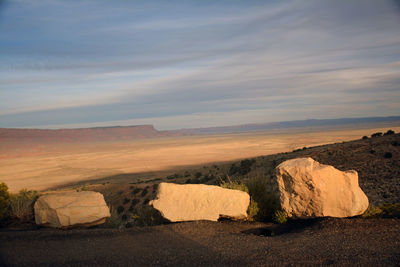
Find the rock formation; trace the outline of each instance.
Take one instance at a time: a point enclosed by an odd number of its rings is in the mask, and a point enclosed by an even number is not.
[[[358,174],[355,170],[345,171],[340,171],[331,166],[321,164],[310,158],[299,158],[286,161],[280,164],[276,169],[276,173],[280,197],[281,208],[286,212],[289,218],[309,218],[330,216],[331,217],[348,217],[362,214],[368,207],[369,203],[367,197],[358,185]]]
[[[158,187],[158,191],[156,199],[149,203],[156,209],[167,219],[172,222],[200,220],[206,220],[217,221],[220,216],[233,218],[242,219],[247,217],[247,210],[250,200],[248,193],[237,190],[227,189],[217,186],[198,184],[191,184],[183,185],[168,183],[160,183]]]
[[[105,222],[106,218],[110,217],[110,212],[108,207],[105,202],[103,195],[97,192],[87,191],[83,191],[81,192],[68,192],[47,194],[40,197],[36,202],[34,206],[36,224],[58,228],[66,228],[76,226],[91,226],[101,224]]]

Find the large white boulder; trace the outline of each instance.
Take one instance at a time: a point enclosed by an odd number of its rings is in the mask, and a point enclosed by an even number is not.
[[[345,171],[336,170],[333,166],[321,164],[315,161],[311,158],[298,158],[285,161],[276,168],[276,173],[280,197],[281,208],[286,212],[289,218],[306,218],[323,217],[327,216],[332,217],[349,217],[362,214],[368,207],[369,203],[367,197],[359,186],[358,181],[358,174],[355,170]]]
[[[87,191],[83,191],[81,192],[68,192],[47,194],[40,197],[36,202],[34,206],[36,224],[58,228],[66,228],[76,226],[91,226],[101,224],[105,222],[106,218],[110,217],[110,212],[108,207],[105,202],[103,195],[97,192]]]
[[[222,188],[223,187],[200,184],[190,184],[184,185],[169,183],[160,183],[158,187],[157,198],[149,203],[156,209],[159,210],[163,217],[172,222],[184,221],[205,220],[217,221],[220,216],[233,218],[242,219],[247,217],[247,211],[250,201],[250,197],[248,193],[242,191]]]

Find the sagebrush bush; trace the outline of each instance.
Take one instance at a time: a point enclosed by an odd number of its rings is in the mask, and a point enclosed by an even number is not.
[[[106,219],[105,226],[108,227],[113,228],[117,228],[121,226],[122,224],[122,219],[120,218],[118,213],[116,209],[112,206],[110,206],[110,217]]]
[[[274,213],[273,217],[273,221],[276,223],[281,224],[283,224],[287,222],[287,216],[286,212],[285,212],[282,210],[276,210]]]
[[[243,191],[247,193],[249,193],[249,190],[246,184],[238,182],[239,181],[231,181],[228,176],[228,182],[224,181],[221,182],[220,186],[224,188],[238,190]],[[248,219],[253,220],[257,215],[259,211],[258,203],[250,196],[250,203],[247,211],[248,217]]]
[[[32,221],[34,217],[34,212],[33,207],[35,202],[39,196],[39,193],[36,191],[23,189],[17,194],[11,194],[10,199],[10,214],[12,218],[16,218],[20,221],[25,222]]]
[[[224,188],[238,190],[243,191],[249,193],[249,191],[248,187],[244,184],[240,182],[236,181],[231,181],[227,176],[228,181],[222,181],[220,184],[220,186]]]
[[[258,205],[259,210],[255,218],[261,221],[272,221],[276,210],[280,209],[279,201],[279,197],[273,187],[269,180],[264,177],[257,177],[255,178],[249,179],[246,183],[249,193],[251,197]]]
[[[4,219],[8,211],[9,207],[10,196],[8,190],[8,186],[4,183],[0,183],[0,222]]]
[[[368,209],[360,216],[363,218],[400,218],[400,203],[385,203],[378,206],[370,205],[369,205]]]
[[[374,206],[370,204],[367,209],[361,216],[363,218],[377,218],[382,216],[383,211],[378,207]]]
[[[133,223],[134,225],[141,226],[150,226],[164,224],[168,222],[169,221],[163,218],[163,217],[158,210],[154,209],[152,206],[146,205],[142,205],[135,209],[133,216],[132,214]]]

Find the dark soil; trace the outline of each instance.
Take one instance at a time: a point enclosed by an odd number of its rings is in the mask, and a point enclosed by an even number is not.
[[[235,222],[208,222],[204,221],[181,223],[149,227],[136,227],[122,230],[112,229],[79,229],[64,231],[44,228],[36,230],[4,230],[0,232],[0,261],[2,266],[64,266],[79,265],[102,266],[177,266],[215,266],[219,265],[240,266],[297,266],[301,265],[380,266],[398,266],[400,259],[400,219],[321,219],[301,223],[289,224],[285,226],[277,226],[272,224]]]

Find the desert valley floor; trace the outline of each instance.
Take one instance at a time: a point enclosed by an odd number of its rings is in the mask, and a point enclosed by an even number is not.
[[[135,141],[68,144],[18,145],[11,146],[0,143],[0,178],[8,185],[11,192],[16,192],[24,188],[38,190],[44,190],[67,184],[73,184],[78,182],[127,173],[132,173],[144,178],[159,176],[170,173],[175,169],[196,165],[218,162],[225,162],[239,159],[290,151],[300,148],[358,139],[365,135],[369,135],[375,132],[384,132],[391,128],[398,132],[400,127],[391,127],[343,129],[339,130],[325,129],[307,129],[283,130],[234,134],[189,136],[142,139]]]

